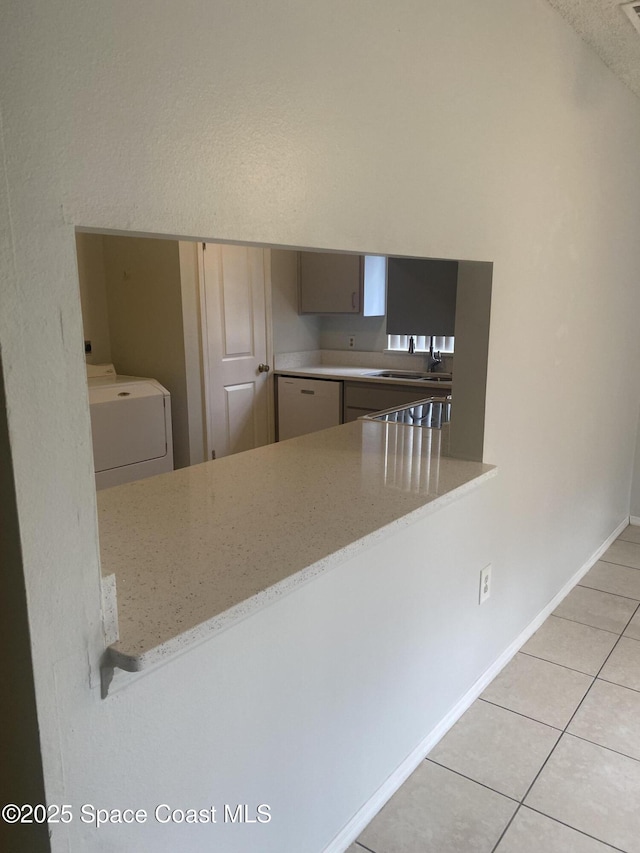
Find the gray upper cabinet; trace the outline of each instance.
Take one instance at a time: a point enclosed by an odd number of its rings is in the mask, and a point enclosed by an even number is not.
[[[388,263],[387,306],[387,334],[399,335],[454,336],[455,324],[458,266],[457,261],[389,257]]]
[[[378,256],[367,256],[348,254],[316,252],[299,252],[299,314],[361,314],[365,316],[385,316],[385,306],[386,258]]]

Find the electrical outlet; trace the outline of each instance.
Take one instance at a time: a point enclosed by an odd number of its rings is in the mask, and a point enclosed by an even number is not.
[[[491,590],[491,564],[481,569],[480,576],[479,599],[479,604],[483,604],[490,596]]]
[[[355,335],[350,335],[348,338],[348,347],[351,348],[355,348]]]

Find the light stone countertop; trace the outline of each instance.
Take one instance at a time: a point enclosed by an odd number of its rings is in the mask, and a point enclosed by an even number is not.
[[[452,385],[452,381],[431,381],[423,379],[413,379],[405,377],[384,377],[372,375],[379,371],[390,370],[383,367],[377,368],[356,366],[324,365],[313,365],[291,368],[275,368],[274,375],[280,375],[309,378],[328,379],[347,381],[365,381],[369,383],[379,384],[412,386],[425,389],[424,397],[429,396],[433,389],[440,388],[450,392]]]
[[[456,499],[496,473],[491,465],[442,457],[439,452],[441,431],[368,421],[357,421],[261,448],[97,492],[102,574],[116,576],[119,639],[108,650],[109,664],[133,672],[153,665],[216,634],[406,525]]]

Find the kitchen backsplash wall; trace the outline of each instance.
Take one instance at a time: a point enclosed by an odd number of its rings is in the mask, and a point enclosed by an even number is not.
[[[426,370],[426,354],[415,354],[395,353],[376,351],[336,350],[322,349],[276,354],[274,358],[275,369],[282,370],[291,369],[291,370],[314,366],[331,365],[346,367],[361,367],[382,368],[402,370]],[[441,372],[453,372],[453,357],[446,357],[441,367]]]
[[[386,317],[365,317],[358,315],[337,315],[333,316],[320,316],[320,347],[324,349],[339,350],[378,351],[382,352],[387,346],[386,323]],[[355,346],[349,347],[349,336],[355,337]]]

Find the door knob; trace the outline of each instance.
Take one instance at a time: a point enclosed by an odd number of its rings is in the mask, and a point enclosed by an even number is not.
[[[261,373],[265,373],[269,372],[270,368],[270,365],[264,363],[260,363],[258,366],[258,371]]]

